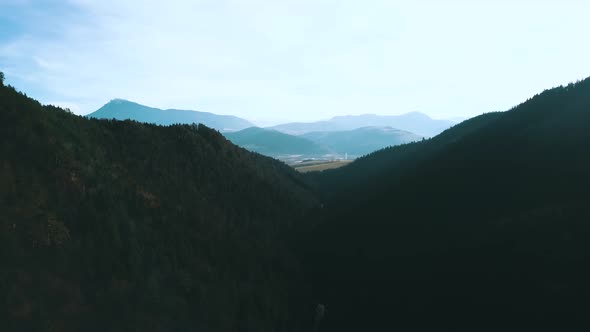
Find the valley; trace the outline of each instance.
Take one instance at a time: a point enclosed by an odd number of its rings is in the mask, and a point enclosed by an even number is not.
[[[353,160],[362,156],[387,147],[418,141],[425,137],[400,128],[410,128],[433,135],[451,126],[454,122],[443,120],[434,120],[423,114],[414,112],[398,116],[384,116],[368,115],[337,117],[330,120],[313,123],[286,124],[267,128],[256,127],[246,120],[235,117],[195,111],[169,109],[165,110],[157,109],[120,99],[115,99],[106,104],[98,110],[88,115],[89,118],[127,120],[160,125],[185,124],[194,124],[201,123],[217,130],[233,143],[248,150],[278,159],[289,164],[295,164],[310,159],[323,161],[342,160]]]
[[[0,332],[588,332],[590,325],[590,60],[588,1],[478,1],[118,0],[0,0]]]
[[[352,160],[321,160],[293,154],[291,166],[261,154],[284,140],[297,151],[308,149],[310,155],[325,156],[330,150],[314,139],[333,137],[334,133],[294,136],[267,129],[247,129],[225,135],[200,123],[164,126],[128,121],[79,117],[57,107],[43,105],[10,86],[0,85],[1,168],[0,251],[4,262],[0,270],[0,287],[5,295],[0,316],[7,331],[33,330],[40,326],[57,326],[59,331],[189,330],[197,326],[206,330],[306,331],[312,327],[313,308],[321,304],[327,313],[321,331],[396,330],[511,331],[563,327],[570,330],[586,321],[589,269],[585,268],[590,250],[589,204],[590,79],[576,83],[547,90],[505,112],[488,113],[466,120],[429,139],[410,135],[410,142],[383,148]],[[250,140],[252,145],[235,146],[232,140]],[[401,134],[397,129],[377,130],[381,133]]]

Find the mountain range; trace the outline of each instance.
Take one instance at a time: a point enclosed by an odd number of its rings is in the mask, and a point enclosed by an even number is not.
[[[299,135],[314,132],[339,131],[343,131],[356,129],[364,127],[389,127],[413,133],[420,136],[429,137],[436,135],[455,124],[455,122],[447,120],[435,120],[422,113],[416,112],[412,112],[406,114],[391,116],[368,114],[354,116],[350,115],[346,116],[338,116],[328,120],[307,123],[301,122],[288,123],[275,126],[268,128],[290,134]]]
[[[313,158],[318,159],[343,158],[348,157],[353,159],[386,147],[398,145],[420,140],[422,137],[411,133],[387,127],[365,127],[346,131],[312,132],[297,136],[283,133],[275,130],[253,127],[240,131],[223,134],[236,145],[258,153],[288,161]]]
[[[96,111],[87,115],[91,118],[124,120],[128,119],[146,123],[150,123],[160,125],[187,124],[200,123],[220,131],[234,131],[243,129],[254,126],[248,121],[235,116],[225,115],[219,115],[211,113],[186,110],[170,109],[164,110],[146,106],[133,102],[121,99],[114,99]]]
[[[422,137],[413,133],[388,127],[363,127],[357,129],[342,131],[310,132],[299,136],[315,142],[320,145],[329,147],[331,150],[340,155],[348,154],[349,157],[354,158],[359,157],[384,148],[408,143],[420,140]]]
[[[414,112],[397,116],[381,116],[368,114],[356,116],[339,116],[329,120],[310,123],[291,123],[265,128],[256,128],[248,121],[234,116],[220,115],[203,112],[170,109],[166,110],[149,107],[125,100],[115,99],[87,116],[91,118],[124,120],[128,119],[140,122],[162,125],[201,123],[225,133],[232,142],[249,150],[273,157],[298,156],[302,158],[344,157],[348,153],[352,159],[386,147],[410,142],[437,134],[451,126],[454,122],[446,120],[434,120],[422,113]]]
[[[256,127],[252,127],[237,132],[225,133],[224,135],[235,144],[251,151],[260,153],[269,156],[280,158],[285,158],[291,155],[300,155],[306,158],[320,158],[334,153],[329,147],[321,145],[313,141],[303,137],[291,135],[276,131]]]

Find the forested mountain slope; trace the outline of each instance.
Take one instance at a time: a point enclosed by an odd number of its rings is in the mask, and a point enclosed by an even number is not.
[[[179,125],[166,127],[123,121],[87,119],[50,106],[44,106],[9,87],[0,84],[0,290],[0,319],[2,331],[291,331],[308,330],[312,309],[298,262],[290,252],[285,235],[308,209],[316,205],[316,201],[299,174],[284,164],[234,146],[217,132],[204,126]]]
[[[386,149],[362,158],[343,168],[311,175],[326,200],[323,225],[310,235],[307,262],[314,268],[316,296],[325,301],[330,314],[323,327],[329,331],[388,330],[413,331],[472,331],[573,330],[588,323],[590,289],[588,259],[590,255],[590,119],[590,78],[578,83],[545,91],[507,112],[487,114],[464,122],[429,140]]]

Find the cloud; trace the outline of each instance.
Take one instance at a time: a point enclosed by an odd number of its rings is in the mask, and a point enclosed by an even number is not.
[[[79,113],[90,113],[112,98],[119,97],[162,108],[192,108],[259,119],[307,120],[339,114],[378,113],[396,114],[416,110],[424,111],[436,117],[467,115],[506,109],[544,88],[590,75],[590,67],[586,60],[590,55],[590,47],[580,41],[590,26],[583,13],[588,6],[580,2],[518,2],[500,1],[484,5],[463,1],[438,2],[432,1],[402,2],[385,0],[361,2],[346,0],[272,0],[161,1],[117,0],[20,1],[0,2],[0,17],[13,26],[13,35],[0,38],[0,66],[10,82],[45,102],[58,101]]]

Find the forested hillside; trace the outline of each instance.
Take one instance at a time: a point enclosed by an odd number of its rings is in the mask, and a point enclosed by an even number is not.
[[[577,330],[588,323],[590,281],[590,223],[590,78],[578,83],[545,91],[508,112],[486,114],[462,123],[429,140],[386,149],[362,158],[343,168],[311,175],[327,202],[322,216],[323,224],[311,234],[307,254],[315,276],[314,289],[328,307],[324,328],[329,331],[389,330],[395,331],[488,331]]]
[[[165,127],[134,122],[90,119],[76,116],[56,107],[42,105],[11,87],[0,84],[0,267],[0,331],[301,331],[310,328],[313,310],[298,260],[292,255],[286,235],[305,212],[318,204],[297,172],[282,163],[234,146],[217,132],[204,126],[180,125]]]

